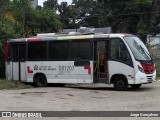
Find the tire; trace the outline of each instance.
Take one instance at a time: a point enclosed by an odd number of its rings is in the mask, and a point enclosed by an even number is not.
[[[36,87],[46,87],[47,85],[47,80],[45,75],[41,74],[40,74],[36,76],[35,77],[35,83]]]
[[[117,77],[116,77],[113,82],[114,86],[115,89],[119,91],[124,91],[128,89],[128,83],[125,77],[121,76]]]
[[[141,87],[143,85],[141,84],[131,84],[133,85],[129,85],[134,89],[137,89]]]

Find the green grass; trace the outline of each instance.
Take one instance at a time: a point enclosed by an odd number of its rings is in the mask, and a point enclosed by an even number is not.
[[[0,90],[6,90],[19,89],[25,89],[33,87],[31,85],[27,85],[23,83],[17,81],[13,81],[3,80],[1,78],[0,83]]]
[[[160,80],[160,76],[157,76],[157,80]]]

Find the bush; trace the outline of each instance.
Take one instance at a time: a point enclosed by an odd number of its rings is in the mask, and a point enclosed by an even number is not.
[[[6,39],[7,40],[10,38],[16,38],[17,35],[14,29],[11,25],[7,24],[8,23],[5,24],[0,21],[0,77],[5,77],[5,70],[4,55],[4,51]]]
[[[160,48],[158,47],[155,48],[157,49],[153,49],[153,46],[151,50],[150,48],[150,52],[155,63],[157,73],[157,77],[160,77]]]

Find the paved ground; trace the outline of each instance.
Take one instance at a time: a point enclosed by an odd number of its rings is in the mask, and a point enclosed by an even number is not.
[[[133,89],[129,88],[128,91],[115,91],[112,86],[101,84],[72,86],[60,87],[35,88],[20,90],[1,90],[0,93],[0,111],[159,111],[160,109],[160,82],[153,82],[155,83],[143,85],[140,89],[136,90],[131,90]],[[62,120],[60,119],[70,120],[70,118],[56,118]],[[77,120],[81,120],[83,118],[72,118]],[[99,118],[100,120],[106,118]],[[92,120],[96,119],[97,118],[92,118]],[[147,119],[145,118],[140,118],[143,119]],[[108,119],[112,119],[114,118],[110,118]],[[88,120],[87,117],[86,120]],[[119,119],[121,118],[116,118]]]

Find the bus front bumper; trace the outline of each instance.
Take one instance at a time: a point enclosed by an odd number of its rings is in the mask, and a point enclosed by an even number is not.
[[[152,74],[146,74],[139,71],[138,71],[135,76],[135,84],[140,84],[151,83],[155,81],[156,81],[156,71]]]

